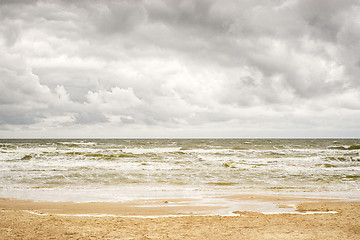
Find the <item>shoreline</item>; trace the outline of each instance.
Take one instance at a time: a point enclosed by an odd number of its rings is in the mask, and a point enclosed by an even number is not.
[[[215,214],[211,215],[211,211],[222,209],[223,206],[200,204],[192,199],[158,199],[121,203],[95,203],[38,202],[27,200],[10,199],[0,198],[0,239],[119,239],[197,239],[201,240],[216,239],[336,239],[360,239],[360,201],[344,201],[324,199],[312,199],[306,198],[300,199],[277,197],[246,195],[237,195],[235,196],[227,196],[227,200],[240,204],[238,210],[228,215]],[[288,208],[292,211],[272,214],[240,209],[243,201],[254,201],[261,204],[270,202],[278,204],[278,209],[284,209]],[[297,202],[295,210],[293,202]]]
[[[263,195],[240,194],[236,195],[232,195],[209,197],[195,198],[183,198],[143,199],[121,202],[65,202],[43,201],[7,198],[0,198],[0,210],[28,211],[37,214],[62,215],[83,215],[124,217],[129,216],[148,217],[155,216],[185,216],[189,215],[202,216],[209,216],[213,215],[224,216],[233,216],[235,211],[250,212],[256,212],[265,214],[288,213],[296,213],[298,204],[310,202],[345,202],[349,200],[341,199],[309,198],[301,197],[271,196]]]

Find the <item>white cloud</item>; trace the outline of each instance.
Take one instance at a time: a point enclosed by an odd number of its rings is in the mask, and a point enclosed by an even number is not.
[[[270,2],[265,0],[225,1],[170,1],[90,0],[74,1],[62,0],[40,1],[0,1],[0,116],[1,136],[28,136],[37,133],[50,136],[81,136],[89,126],[98,130],[90,131],[95,136],[114,136],[117,131],[123,134],[118,137],[135,136],[205,136],[259,137],[280,136],[328,136],[332,134],[339,137],[354,136],[354,129],[359,130],[360,126],[354,119],[359,119],[360,97],[360,55],[360,28],[359,24],[360,8],[358,1],[312,0]]]
[[[97,92],[88,92],[87,96],[86,96],[89,104],[100,108],[105,112],[114,113],[121,112],[124,110],[135,107],[142,103],[135,95],[131,88],[123,89],[116,87],[109,91],[105,91],[101,90]]]

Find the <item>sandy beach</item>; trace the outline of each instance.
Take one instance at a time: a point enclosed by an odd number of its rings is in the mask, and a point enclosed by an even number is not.
[[[280,209],[290,209],[287,213],[276,214],[269,212],[261,212],[247,211],[243,208],[225,215],[210,215],[209,213],[218,211],[222,206],[199,204],[192,199],[172,199],[168,201],[163,199],[146,200],[123,203],[92,203],[36,202],[28,200],[0,199],[0,239],[156,239],[360,239],[360,202],[356,202],[314,199],[299,199],[279,197],[239,195],[226,197],[240,206],[242,202],[247,201],[265,205],[269,203],[275,204]],[[294,207],[293,202],[298,202]]]

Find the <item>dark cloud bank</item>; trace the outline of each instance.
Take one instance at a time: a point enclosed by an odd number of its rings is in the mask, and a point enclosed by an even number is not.
[[[102,1],[98,0],[62,1],[9,1],[1,0],[0,8],[0,137],[360,137],[360,8],[359,1],[317,0],[279,0],[207,1],[154,0]]]

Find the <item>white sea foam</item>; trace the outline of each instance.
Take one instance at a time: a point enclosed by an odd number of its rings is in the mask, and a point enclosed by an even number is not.
[[[214,193],[221,192],[265,191],[276,194],[332,195],[338,191],[347,198],[360,195],[360,150],[349,147],[359,145],[359,140],[337,140],[336,145],[341,149],[334,149],[334,140],[220,140],[189,140],[74,140],[65,141],[49,140],[3,140],[0,155],[0,172],[1,196],[13,195],[17,192],[19,197],[46,195],[45,192],[57,195],[72,196],[68,199],[80,199],[84,200],[92,198],[87,192],[98,195],[103,199],[120,192],[122,197],[129,196],[142,197],[132,192],[152,193],[139,186],[145,185],[159,196],[177,195],[177,191],[183,194],[188,190],[192,194],[197,191]],[[152,185],[162,190],[151,189]],[[344,149],[341,146],[350,146]]]
[[[140,154],[153,153],[155,153],[156,154],[174,152],[180,151],[181,148],[179,147],[174,147],[156,148],[158,147],[152,148],[130,148],[128,147],[121,150],[126,153]]]

